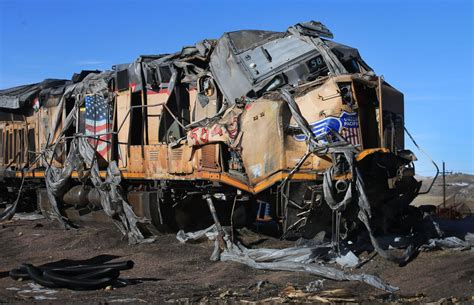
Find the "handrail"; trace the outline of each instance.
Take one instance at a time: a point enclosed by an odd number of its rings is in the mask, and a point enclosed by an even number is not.
[[[425,155],[432,163],[435,167],[437,172],[430,185],[427,191],[423,192],[419,192],[418,194],[425,194],[429,193],[435,182],[439,174],[439,168],[438,166],[430,156],[422,149],[421,148],[416,142],[405,126],[404,125],[404,129],[407,134],[410,138],[413,143],[417,148],[417,149]]]

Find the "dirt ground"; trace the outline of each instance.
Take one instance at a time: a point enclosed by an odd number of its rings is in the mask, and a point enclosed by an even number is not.
[[[102,304],[132,302],[174,303],[209,302],[229,303],[237,301],[244,303],[259,301],[263,303],[326,301],[352,303],[397,302],[428,302],[439,301],[446,303],[461,301],[474,303],[474,255],[472,251],[441,251],[423,252],[413,261],[404,267],[399,267],[377,256],[358,271],[370,273],[381,277],[401,290],[392,295],[358,282],[340,282],[324,280],[323,291],[307,294],[305,286],[319,277],[300,273],[255,270],[237,263],[223,262],[211,262],[209,258],[214,246],[208,242],[189,244],[180,244],[173,234],[159,236],[155,243],[129,246],[115,227],[103,225],[66,231],[45,220],[14,220],[0,226],[0,303],[54,303],[59,304],[81,302]],[[14,281],[8,275],[9,270],[27,262],[37,265],[63,260],[88,260],[92,262],[134,260],[134,269],[121,272],[121,277],[129,282],[128,286],[94,291],[75,291],[60,289],[51,291],[34,285],[29,281]],[[261,235],[262,241],[258,246],[273,247],[280,243],[276,240]]]

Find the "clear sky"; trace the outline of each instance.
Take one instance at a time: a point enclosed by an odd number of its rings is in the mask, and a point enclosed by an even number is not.
[[[420,144],[437,162],[446,161],[447,169],[474,174],[473,18],[473,1],[461,1],[300,1],[296,0],[248,1],[156,1],[30,0],[0,0],[0,89],[40,81],[46,78],[70,78],[73,73],[85,69],[109,69],[113,64],[130,62],[139,55],[175,52],[184,46],[206,38],[218,38],[223,32],[242,29],[262,29],[284,31],[289,26],[301,21],[316,20],[322,22],[332,30],[336,41],[358,48],[366,62],[394,86],[405,94],[406,125]],[[413,149],[420,159],[417,166],[418,172],[426,176],[434,174],[431,167],[407,139],[407,147]]]

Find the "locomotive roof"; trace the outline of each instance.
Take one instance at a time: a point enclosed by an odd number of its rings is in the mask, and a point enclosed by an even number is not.
[[[333,37],[332,33],[321,23],[312,21],[294,25],[285,32],[278,32],[258,30],[243,30],[224,33],[218,40],[208,39],[199,42],[192,46],[185,47],[179,52],[173,54],[143,55],[131,63],[114,65],[111,70],[101,72],[97,70],[76,72],[70,80],[47,79],[39,83],[0,90],[0,108],[17,109],[30,105],[34,99],[39,98],[41,106],[45,104],[50,96],[58,97],[62,95],[67,87],[76,84],[84,83],[81,88],[86,87],[87,80],[101,78],[103,83],[107,84],[114,77],[116,85],[125,86],[135,92],[146,88],[151,89],[167,85],[176,74],[176,70],[180,70],[180,81],[184,83],[195,84],[198,74],[210,70],[228,102],[233,103],[235,99],[245,96],[255,97],[272,86],[276,79],[290,85],[296,85],[311,78],[327,75],[328,71],[323,65],[312,70],[308,65],[320,56],[322,51],[307,41],[305,37],[315,37],[321,40],[338,58],[348,73],[359,73],[356,63],[364,67],[367,71],[371,69],[361,58],[357,49],[325,39]]]

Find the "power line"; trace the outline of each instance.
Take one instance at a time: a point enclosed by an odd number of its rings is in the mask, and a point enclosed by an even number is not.
[[[474,170],[467,170],[453,169],[448,170],[453,173],[474,173]],[[415,171],[418,173],[422,173],[433,172],[433,170],[421,169],[422,170],[418,169]]]

